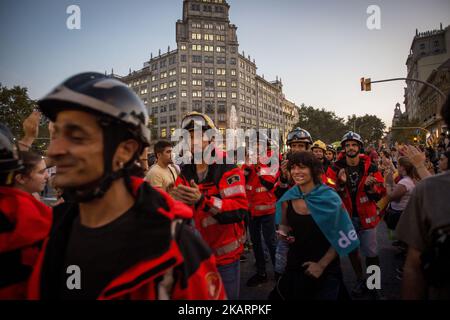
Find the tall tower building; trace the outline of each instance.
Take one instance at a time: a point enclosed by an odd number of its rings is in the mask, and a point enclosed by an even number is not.
[[[238,122],[235,127],[246,129],[252,128],[279,129],[281,138],[291,129],[293,111],[286,112],[286,104],[292,109],[296,107],[294,103],[290,102],[283,96],[281,79],[269,81],[258,75],[255,60],[243,52],[239,54],[239,45],[236,26],[230,23],[229,15],[230,5],[224,0],[184,0],[182,18],[176,22],[176,50],[159,51],[157,55],[151,55],[150,60],[144,63],[143,69],[131,72],[125,77],[118,77],[135,90],[147,106],[151,117],[152,139],[170,138],[171,133],[178,127],[182,117],[190,111],[198,111],[210,116],[221,131],[231,126],[230,121],[231,109],[236,111]]]

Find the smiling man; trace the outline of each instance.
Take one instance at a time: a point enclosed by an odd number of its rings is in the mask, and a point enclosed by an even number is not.
[[[336,162],[333,166],[328,168],[327,175],[331,183],[329,185],[335,188],[341,197],[344,204],[351,217],[361,243],[361,252],[366,258],[366,268],[372,265],[379,265],[376,228],[380,220],[377,210],[376,202],[380,200],[384,195],[386,191],[383,185],[384,180],[376,165],[373,164],[368,156],[360,153],[363,146],[363,141],[360,135],[350,131],[344,135],[341,141],[341,145],[345,152],[345,156]],[[361,261],[357,251],[349,255],[358,280],[353,292],[354,296],[361,296],[367,289],[362,270]],[[375,298],[381,298],[380,291],[373,291],[375,294]]]
[[[54,185],[69,195],[70,201],[54,209],[55,222],[31,281],[29,298],[76,300],[104,299],[216,299],[225,297],[212,254],[205,244],[181,220],[191,218],[192,212],[188,207],[171,199],[166,193],[154,189],[141,179],[131,177],[130,173],[144,148],[149,144],[148,115],[145,107],[137,95],[124,84],[119,81],[97,73],[82,73],[68,79],[40,101],[39,106],[45,116],[56,123],[47,155],[56,163],[57,170],[54,180]]]

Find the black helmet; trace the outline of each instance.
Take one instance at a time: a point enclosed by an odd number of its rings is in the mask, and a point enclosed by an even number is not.
[[[150,131],[146,126],[149,119],[146,107],[137,95],[126,85],[118,80],[99,73],[90,72],[76,75],[65,81],[38,102],[40,108],[44,115],[54,122],[59,112],[65,110],[80,110],[100,116],[100,124],[107,139],[104,140],[104,173],[100,179],[85,186],[79,186],[66,191],[72,194],[76,201],[85,202],[102,197],[107,191],[114,180],[124,177],[128,188],[130,188],[129,176],[135,162],[144,148],[150,144]],[[113,172],[112,165],[112,160],[118,144],[130,136],[140,143],[140,147],[131,161],[118,171]]]
[[[334,153],[335,155],[337,152],[333,145],[330,144],[326,147],[328,152],[329,151],[330,151]]]
[[[345,142],[351,140],[357,141],[360,145],[361,149],[363,146],[363,141],[360,135],[351,131],[348,131],[343,137],[341,141],[341,145],[344,149],[345,145]]]
[[[311,145],[313,142],[312,138],[309,132],[301,128],[297,127],[292,131],[288,134],[287,141],[287,143],[288,147],[291,143],[296,142],[305,142]]]
[[[23,168],[22,163],[17,145],[15,139],[10,131],[4,124],[0,123],[0,173],[7,173],[19,170]]]
[[[61,110],[70,109],[80,110],[104,115],[126,125],[126,127],[133,135],[137,139],[141,142],[143,146],[148,146],[150,142],[150,131],[147,127],[149,119],[147,109],[139,97],[125,84],[118,80],[99,73],[90,72],[75,75],[65,81],[38,102],[39,107],[43,114],[52,121],[55,121],[57,115]]]

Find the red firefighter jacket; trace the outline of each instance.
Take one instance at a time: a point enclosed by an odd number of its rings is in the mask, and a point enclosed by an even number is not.
[[[174,200],[163,191],[153,188],[141,179],[132,178],[133,192],[136,198],[139,213],[136,223],[136,235],[130,238],[130,247],[142,253],[140,258],[129,261],[128,267],[115,277],[102,291],[98,298],[100,300],[112,299],[123,300],[149,300],[172,299],[176,300],[193,299],[203,300],[210,299],[222,299],[226,297],[222,281],[216,267],[215,260],[210,250],[202,240],[191,231],[182,220],[192,218],[192,210],[185,205]],[[65,247],[68,241],[68,232],[78,212],[76,203],[55,207],[55,216],[61,217],[54,225],[50,236],[46,241],[38,263],[32,275],[29,286],[28,295],[30,299],[58,299],[58,290],[61,279],[58,275],[65,271],[59,269],[63,263]]]
[[[248,203],[245,191],[245,181],[242,171],[236,165],[216,163],[209,165],[207,174],[204,180],[199,183],[195,164],[190,164],[184,165],[175,185],[181,185],[190,186],[190,181],[194,180],[199,187],[203,196],[194,208],[194,219],[195,225],[202,237],[212,249],[215,255],[218,266],[229,264],[239,259],[243,249],[243,244],[245,241],[244,218],[248,211]]]
[[[26,288],[28,279],[31,274],[32,268],[38,257],[40,248],[44,240],[48,235],[52,221],[52,214],[51,209],[27,193],[11,187],[0,187],[0,295],[0,300],[9,299],[24,299],[26,296]]]
[[[376,227],[380,221],[380,217],[377,210],[376,202],[380,200],[385,195],[386,191],[383,185],[384,180],[376,165],[372,164],[370,159],[367,155],[360,154],[360,160],[362,163],[364,170],[363,176],[360,180],[357,191],[356,200],[357,211],[359,215],[363,229],[370,229]],[[352,205],[351,194],[346,184],[344,187],[338,185],[337,178],[339,171],[347,167],[345,157],[340,157],[338,161],[335,162],[333,166],[328,168],[327,176],[331,181],[328,185],[336,189],[340,195],[346,208],[350,215],[352,215],[354,211]],[[378,183],[373,187],[374,193],[368,193],[365,184],[366,180],[369,175],[375,177]]]
[[[244,165],[242,168],[246,181],[246,190],[249,206],[249,210],[252,217],[264,216],[265,215],[274,214],[275,212],[276,197],[274,193],[277,183],[279,175],[279,170],[273,171],[269,166],[262,164],[256,165]]]

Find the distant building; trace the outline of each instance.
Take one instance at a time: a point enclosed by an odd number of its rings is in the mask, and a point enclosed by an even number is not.
[[[410,52],[406,62],[407,68],[407,77],[426,81],[430,76],[434,70],[436,70],[450,58],[450,25],[443,29],[441,25],[439,30],[428,31],[420,33],[416,30],[416,34],[412,42]],[[407,82],[407,86],[405,89],[405,101],[406,113],[409,120],[422,118],[421,112],[423,111],[420,105],[419,96],[419,92],[423,89],[423,84],[416,82]]]
[[[151,116],[152,139],[164,138],[168,139],[173,131],[178,128],[182,117],[190,111],[198,111],[209,115],[222,131],[230,126],[230,113],[234,105],[239,120],[236,127],[246,129],[253,128],[280,129],[280,137],[285,137],[295,122],[297,106],[285,98],[282,90],[283,86],[281,80],[269,81],[258,75],[255,60],[243,52],[239,54],[239,45],[235,25],[229,23],[229,15],[230,5],[224,0],[183,0],[183,19],[176,22],[176,35],[177,49],[164,52],[159,51],[158,55],[150,57],[141,70],[131,72],[127,75],[118,78],[129,85],[142,99],[146,105]]]
[[[441,112],[441,108],[445,100],[437,91],[427,86],[422,86],[418,94],[419,108],[419,119],[421,126],[428,130],[431,134],[433,139],[437,139],[442,132],[446,132],[448,129],[440,114]],[[450,93],[450,59],[449,59],[436,69],[432,71],[426,81],[434,85],[447,95]]]

